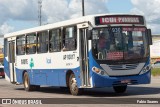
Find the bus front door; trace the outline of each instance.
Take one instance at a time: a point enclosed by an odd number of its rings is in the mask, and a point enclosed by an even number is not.
[[[16,82],[15,78],[16,80],[15,75],[16,75],[15,72],[15,66],[14,68],[15,64],[15,41],[10,41],[9,44],[9,49],[8,53],[9,59],[9,64],[10,78],[10,82],[14,84]]]
[[[90,86],[89,73],[89,66],[88,61],[89,63],[89,59],[88,56],[89,58],[88,53],[88,42],[86,32],[87,34],[87,29],[85,28],[81,28],[80,30],[79,28],[79,32],[80,38],[79,36],[80,40],[80,51],[79,49],[80,53],[80,64],[81,74],[82,86],[85,87],[89,87]]]

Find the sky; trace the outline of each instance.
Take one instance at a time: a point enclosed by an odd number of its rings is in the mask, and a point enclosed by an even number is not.
[[[152,29],[152,34],[160,34],[160,29],[159,31],[160,25],[160,0],[84,0],[85,2],[85,15],[95,14],[108,13],[123,13],[140,14],[145,16],[147,23],[147,27]],[[0,35],[6,34],[7,33],[39,26],[38,19],[38,0],[0,0]],[[81,0],[42,0],[42,24],[54,23],[56,22],[74,18],[81,17],[81,10],[82,12],[81,5]],[[0,42],[1,43],[2,43],[2,39],[1,37]]]

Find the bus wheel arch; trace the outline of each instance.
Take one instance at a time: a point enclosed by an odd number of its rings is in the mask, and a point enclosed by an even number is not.
[[[30,84],[30,81],[28,72],[25,70],[23,73],[23,82],[25,91],[32,91],[34,86]]]
[[[68,70],[66,74],[66,86],[69,87],[69,79],[71,74],[73,73],[74,74],[72,70]]]
[[[25,72],[27,72],[25,69],[22,74],[22,80],[23,80]]]
[[[28,71],[24,70],[22,74],[22,81],[24,85],[24,74]]]
[[[23,82],[25,91],[31,91],[31,86],[30,88],[31,85],[30,84],[29,75],[27,71],[25,72],[23,72]]]
[[[23,72],[23,79],[22,77],[25,91],[29,91],[40,90],[40,85],[32,85],[30,84],[30,80],[28,72],[25,70]]]
[[[83,90],[80,88],[78,88],[77,81],[74,73],[72,72],[74,71],[69,71],[68,73],[67,71],[67,76],[66,77],[67,81],[67,85],[69,88],[71,94],[75,96],[75,95],[79,95],[82,94]]]

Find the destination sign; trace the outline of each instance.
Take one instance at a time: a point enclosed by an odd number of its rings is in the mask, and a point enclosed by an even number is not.
[[[130,27],[124,27],[123,26],[122,31],[140,31],[144,32],[146,29],[147,28],[141,27],[134,27],[136,28]]]
[[[129,15],[120,16],[116,15],[118,16],[99,16],[95,18],[95,24],[98,25],[113,24],[144,24],[144,21],[142,16],[131,16],[133,15],[129,16]]]

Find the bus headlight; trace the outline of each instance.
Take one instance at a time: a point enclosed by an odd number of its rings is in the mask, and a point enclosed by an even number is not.
[[[146,66],[141,70],[140,75],[145,73],[149,71],[151,68],[150,64]]]
[[[96,67],[92,67],[92,71],[100,75],[104,76],[108,76],[108,74],[103,70]]]

